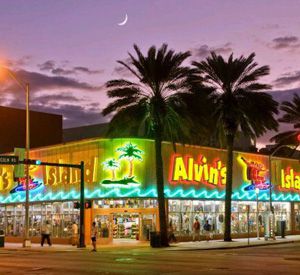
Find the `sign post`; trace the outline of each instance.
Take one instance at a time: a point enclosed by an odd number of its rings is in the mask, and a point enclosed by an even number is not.
[[[85,238],[84,221],[84,217],[85,201],[85,197],[84,190],[85,192],[84,181],[84,163],[85,162],[81,161],[80,166],[81,177],[80,188],[80,221],[79,234],[80,232],[79,239],[79,243],[78,247],[81,248],[81,247],[85,247]]]
[[[247,214],[247,223],[248,227],[247,225],[248,237],[248,246],[250,243],[250,222],[249,217],[250,209],[250,205],[248,205],[246,206]]]

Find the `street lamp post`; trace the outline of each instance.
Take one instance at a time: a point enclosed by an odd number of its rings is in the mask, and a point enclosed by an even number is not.
[[[25,247],[29,247],[31,246],[31,242],[29,236],[29,165],[27,161],[26,167],[26,192],[25,213],[25,232],[23,246]],[[26,83],[25,87],[26,97],[26,156],[27,160],[31,157],[29,155],[30,151],[30,124],[29,103],[29,83]]]
[[[257,239],[260,240],[259,231],[259,208],[258,210],[259,204],[258,202],[259,190],[260,192],[259,188],[255,188],[256,198],[256,227],[257,235]]]
[[[26,127],[25,125],[26,131],[26,158],[29,159],[30,147],[30,126],[29,105],[29,100],[30,88],[29,83],[25,83],[19,80],[12,71],[4,67],[1,68],[5,69],[10,77],[15,80],[16,83],[25,91],[26,99]],[[25,180],[26,187],[25,194],[26,192],[25,205],[25,229],[24,234],[23,247],[29,247],[31,246],[31,242],[29,236],[29,165],[30,164],[26,163],[25,170],[25,176],[26,182]]]

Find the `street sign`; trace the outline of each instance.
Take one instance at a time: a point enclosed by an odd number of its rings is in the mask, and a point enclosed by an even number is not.
[[[9,164],[7,165],[11,164],[9,165],[13,164],[17,164],[19,163],[19,159],[18,156],[14,156],[0,155],[0,164]]]
[[[14,177],[18,177],[21,178],[25,176],[25,173],[24,164],[21,163],[21,164],[16,165],[14,168]],[[14,155],[19,157],[19,162],[22,162],[24,160],[25,156],[25,148],[14,148]]]

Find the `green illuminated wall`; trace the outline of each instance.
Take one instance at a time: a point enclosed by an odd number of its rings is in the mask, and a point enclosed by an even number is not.
[[[58,146],[54,146],[31,151],[31,158],[50,162],[73,163],[85,162],[85,174],[86,198],[105,198],[156,197],[155,160],[154,141],[142,139],[100,139],[96,140],[76,142]],[[177,145],[175,153],[172,143],[163,143],[163,152],[165,179],[165,194],[167,198],[225,199],[226,157],[226,151],[202,147]],[[66,168],[32,166],[30,170],[33,187],[30,191],[30,201],[79,200],[80,174],[78,170]],[[234,171],[233,200],[256,200],[256,195],[253,186],[260,185],[259,200],[269,200],[269,160],[267,156],[235,152],[234,157]],[[293,160],[273,158],[272,162],[273,196],[273,201],[300,201],[299,191],[300,187],[300,171],[299,162]],[[22,188],[22,184],[18,184],[13,181],[13,166],[0,166],[0,203],[10,203],[23,202],[25,198],[25,192]]]

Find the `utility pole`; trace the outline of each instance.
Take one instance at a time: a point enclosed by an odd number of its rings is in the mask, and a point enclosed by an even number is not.
[[[85,196],[84,192],[85,188],[84,183],[84,163],[85,162],[81,161],[80,166],[80,171],[81,177],[80,175],[81,180],[80,185],[80,220],[79,235],[80,233],[79,240],[79,244],[78,246],[79,248],[86,247],[85,244],[85,236],[84,223],[84,219],[85,201]]]

